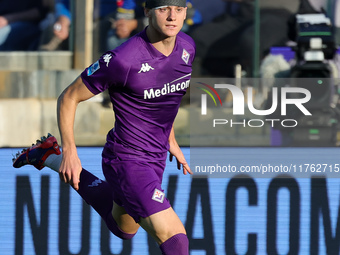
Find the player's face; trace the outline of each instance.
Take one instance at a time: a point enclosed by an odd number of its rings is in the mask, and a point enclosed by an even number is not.
[[[183,23],[186,17],[186,12],[187,8],[185,7],[171,6],[165,6],[167,7],[156,8],[151,10],[146,14],[150,17],[149,21],[149,25],[151,26],[157,31],[166,37],[171,37],[176,36],[183,26]]]

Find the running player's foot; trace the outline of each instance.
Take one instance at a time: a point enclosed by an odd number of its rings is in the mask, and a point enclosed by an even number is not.
[[[58,155],[61,153],[60,148],[55,137],[48,133],[47,137],[43,136],[41,140],[37,140],[36,144],[32,144],[32,146],[28,148],[24,149],[16,154],[16,156],[12,159],[13,163],[13,167],[18,168],[28,164],[33,166],[39,170],[40,170],[44,167],[43,163],[45,162],[46,158],[52,154]]]

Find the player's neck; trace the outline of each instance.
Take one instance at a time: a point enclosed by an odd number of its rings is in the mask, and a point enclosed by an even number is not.
[[[166,56],[169,56],[172,52],[174,48],[176,39],[176,36],[172,37],[166,37],[163,35],[157,32],[156,30],[149,27],[148,28],[146,32],[147,32],[147,36],[152,45],[161,53]]]
[[[157,50],[163,54],[163,55],[168,56],[172,53],[173,50],[175,45],[175,38],[169,38],[167,39],[153,43],[152,44]],[[169,40],[172,39],[171,41]]]

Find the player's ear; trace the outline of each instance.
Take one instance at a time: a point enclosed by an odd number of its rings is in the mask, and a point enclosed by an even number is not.
[[[187,15],[187,7],[185,7],[185,11],[184,20],[186,19]]]

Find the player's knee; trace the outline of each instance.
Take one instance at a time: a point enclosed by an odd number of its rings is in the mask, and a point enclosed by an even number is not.
[[[137,233],[129,234],[131,233],[127,233],[123,231],[116,225],[107,225],[110,231],[116,236],[124,240],[128,240],[132,239],[135,235]]]
[[[187,237],[188,236],[182,233],[180,233],[173,236],[161,244],[160,247],[162,254],[167,255],[188,255],[189,253],[189,242]]]
[[[124,240],[128,240],[133,238],[136,233],[130,234],[131,233],[127,233],[120,229],[118,225],[110,213],[109,215],[105,221],[108,228],[113,234],[120,238]]]

